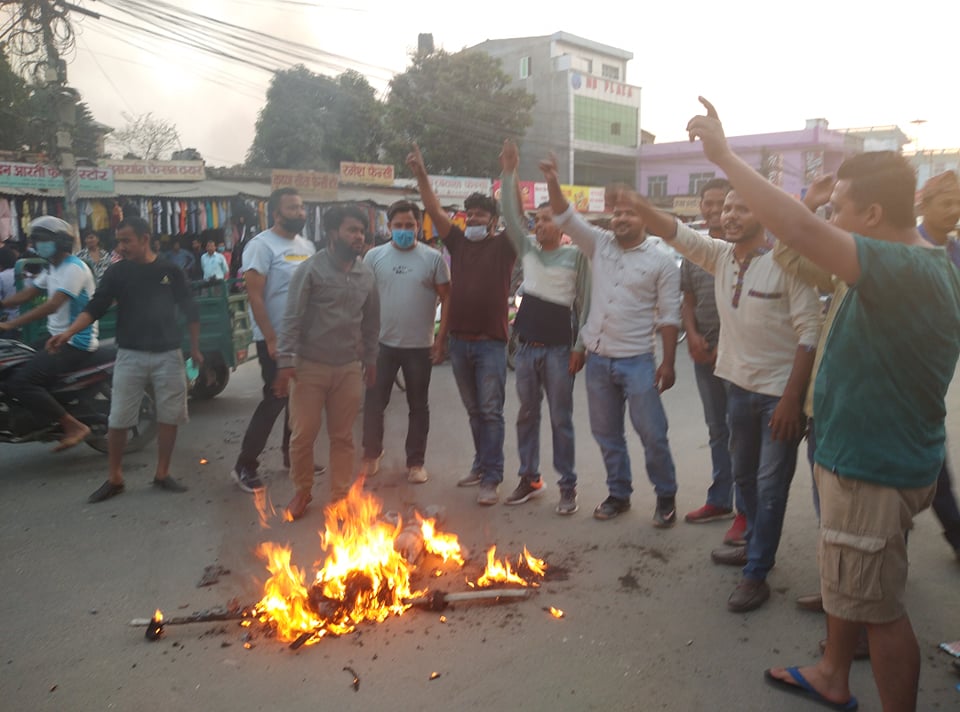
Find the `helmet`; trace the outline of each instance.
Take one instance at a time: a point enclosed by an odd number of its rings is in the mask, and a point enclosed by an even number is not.
[[[29,226],[29,236],[32,242],[53,240],[56,244],[56,248],[58,252],[72,253],[74,248],[75,240],[70,224],[59,218],[51,216],[42,216],[32,221]]]

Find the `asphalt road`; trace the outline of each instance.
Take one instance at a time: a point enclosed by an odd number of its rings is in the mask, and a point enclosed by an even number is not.
[[[432,479],[424,485],[407,485],[401,465],[406,403],[396,392],[388,412],[385,470],[368,484],[390,510],[434,504],[446,507],[447,525],[475,553],[495,543],[500,551],[518,552],[524,544],[566,575],[547,581],[532,599],[514,604],[460,606],[441,614],[417,610],[298,651],[258,634],[246,650],[236,623],[170,627],[161,641],[152,644],[126,622],[161,607],[169,616],[223,604],[230,599],[255,602],[266,572],[253,550],[263,540],[293,543],[295,562],[309,570],[321,553],[318,536],[328,484],[318,477],[314,503],[303,521],[260,529],[251,498],[234,487],[228,475],[260,386],[256,364],[240,367],[226,391],[213,401],[191,404],[191,423],[181,430],[172,472],[191,487],[181,496],[152,491],[153,448],[126,458],[127,493],[100,505],[86,505],[86,497],[105,477],[105,457],[83,447],[55,456],[39,445],[0,445],[0,577],[0,708],[12,710],[468,710],[809,710],[810,704],[765,687],[761,672],[770,665],[806,663],[815,657],[823,629],[821,617],[796,610],[793,597],[816,590],[815,525],[806,462],[798,465],[769,603],[751,614],[730,614],[724,607],[739,572],[709,562],[727,523],[655,529],[649,524],[655,499],[645,476],[639,438],[629,435],[636,484],[632,511],[611,522],[597,522],[590,511],[605,495],[602,462],[588,427],[582,377],[577,380],[576,413],[581,511],[569,519],[555,515],[556,478],[544,467],[549,488],[541,499],[519,507],[477,507],[474,490],[454,487],[473,455],[468,429],[449,366],[435,368],[431,397],[433,422],[427,464]],[[910,544],[912,570],[907,599],[923,653],[920,710],[958,709],[957,678],[937,643],[960,638],[960,566],[944,542],[931,512],[919,516]],[[678,383],[665,397],[680,486],[678,506],[682,513],[701,505],[709,478],[709,453],[691,366],[684,352],[678,359]],[[282,506],[293,492],[280,463],[276,431],[262,464],[274,502]],[[515,392],[511,374],[507,397],[506,494],[516,484]],[[868,663],[856,663],[851,682],[864,710],[880,709]],[[960,398],[954,388],[949,399],[949,429],[955,462],[960,446]],[[215,563],[231,571],[212,587],[196,587],[205,567]],[[464,589],[463,573],[452,572],[427,584],[447,590]],[[567,616],[557,621],[542,609],[560,607]],[[544,424],[544,463],[549,463],[549,428]],[[345,666],[357,671],[361,683],[356,692]],[[317,448],[319,461],[326,461],[324,435]]]

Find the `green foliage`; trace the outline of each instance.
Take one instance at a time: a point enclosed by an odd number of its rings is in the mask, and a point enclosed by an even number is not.
[[[441,50],[427,54],[414,54],[409,68],[391,81],[387,105],[386,124],[389,137],[384,154],[396,165],[402,165],[411,143],[415,141],[421,146],[429,173],[471,176],[492,176],[499,173],[498,153],[504,138],[520,139],[532,121],[531,112],[536,99],[523,89],[507,89],[511,78],[502,71],[500,61],[480,51],[467,51],[450,54]]]
[[[19,150],[24,144],[26,140],[27,120],[24,109],[29,93],[27,86],[20,76],[13,70],[4,52],[0,50],[0,149],[11,150]]]
[[[267,91],[267,100],[258,117],[255,136],[247,158],[248,164],[256,167],[324,170],[338,172],[340,161],[376,162],[379,157],[383,108],[365,77],[349,69],[335,78],[313,73],[301,64],[289,69],[276,72]]]

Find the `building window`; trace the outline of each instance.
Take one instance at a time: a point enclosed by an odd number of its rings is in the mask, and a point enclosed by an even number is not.
[[[648,176],[647,197],[652,198],[663,198],[667,197],[667,175],[658,175],[656,176]]]
[[[531,75],[531,59],[529,56],[525,56],[520,59],[519,79],[525,79]]]
[[[610,132],[612,136],[621,136],[621,122],[615,122],[611,124]]]
[[[580,70],[588,74],[593,74],[593,60],[589,58],[581,57],[577,57],[577,64]]]
[[[689,186],[688,195],[698,195],[703,184],[716,177],[714,172],[703,172],[701,173],[691,173],[689,176]]]
[[[620,67],[604,64],[602,66],[601,73],[603,78],[615,80],[620,81]]]

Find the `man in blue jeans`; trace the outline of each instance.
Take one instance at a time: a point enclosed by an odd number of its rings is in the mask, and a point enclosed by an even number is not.
[[[578,336],[588,312],[589,261],[577,247],[561,245],[562,232],[554,221],[549,204],[539,205],[536,215],[536,244],[531,240],[520,221],[521,207],[519,203],[516,171],[520,160],[516,144],[509,140],[504,142],[501,164],[503,170],[501,194],[507,231],[523,263],[523,298],[514,323],[519,343],[516,355],[516,386],[520,404],[517,420],[517,434],[520,466],[518,487],[506,499],[506,504],[513,505],[525,503],[543,491],[543,484],[539,469],[541,404],[545,392],[548,403],[552,434],[553,464],[559,475],[560,500],[556,508],[557,514],[570,515],[577,511],[574,428],[573,423],[573,388],[575,374],[583,368],[585,356],[582,340]]]
[[[505,423],[503,413],[506,377],[507,312],[510,280],[516,258],[515,247],[505,232],[495,232],[498,211],[495,199],[479,193],[471,194],[464,202],[467,226],[462,230],[452,222],[433,191],[420,150],[415,144],[406,161],[416,178],[425,208],[451,256],[451,280],[449,330],[449,353],[462,402],[468,414],[475,452],[470,472],[458,481],[458,486],[480,486],[477,503],[488,507],[499,502],[498,487],[503,478]],[[441,344],[448,336],[442,330],[437,337]]]
[[[539,163],[548,184],[550,205],[559,225],[592,262],[590,313],[581,334],[587,352],[586,381],[591,429],[604,458],[609,496],[593,511],[596,519],[609,520],[630,509],[632,475],[624,431],[625,408],[644,445],[647,472],[658,498],[652,523],[658,528],[672,527],[676,521],[675,497],[677,489],[675,469],[667,435],[667,420],[659,394],[675,384],[674,362],[680,319],[679,271],[671,255],[646,238],[644,222],[626,191],[615,198],[612,231],[593,227],[574,211],[562,193],[554,156]],[[658,368],[654,359],[654,335],[657,330],[661,335],[664,357]]]
[[[715,550],[711,556],[716,563],[743,566],[743,577],[726,604],[733,613],[756,609],[769,598],[768,573],[773,567],[803,428],[802,404],[811,371],[821,326],[820,304],[815,290],[795,276],[785,273],[774,260],[767,233],[744,200],[731,190],[724,201],[723,220],[726,241],[718,241],[695,232],[638,197],[640,212],[652,233],[665,237],[682,255],[715,275],[717,305],[721,320],[716,374],[727,381],[731,460],[747,518],[746,545]]]

